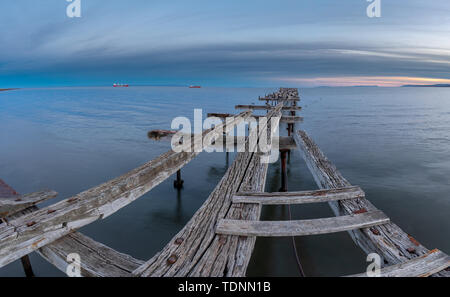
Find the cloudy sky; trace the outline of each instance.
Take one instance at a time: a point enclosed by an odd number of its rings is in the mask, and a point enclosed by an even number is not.
[[[115,82],[155,85],[178,85],[201,84],[205,86],[271,86],[368,85],[395,86],[403,84],[423,84],[450,83],[450,2],[446,0],[381,0],[382,18],[367,18],[366,9],[370,3],[365,0],[272,0],[191,0],[81,0],[81,18],[68,18],[66,14],[67,0],[1,0],[0,5],[0,87],[95,85],[109,85]]]

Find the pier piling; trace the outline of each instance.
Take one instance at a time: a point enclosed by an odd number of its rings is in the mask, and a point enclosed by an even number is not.
[[[32,268],[30,260],[28,255],[21,257],[21,261],[26,277],[30,278],[35,276],[33,271]]]
[[[287,171],[286,167],[287,155],[289,150],[283,149],[284,150],[280,150],[280,154],[281,170],[281,187],[279,191],[282,192],[286,192],[288,191],[287,180]]]
[[[184,180],[182,180],[181,175],[181,170],[182,169],[178,170],[176,175],[177,177],[177,178],[174,182],[174,187],[179,190],[183,188]]]

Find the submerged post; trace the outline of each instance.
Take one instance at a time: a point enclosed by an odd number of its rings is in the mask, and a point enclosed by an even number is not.
[[[185,181],[181,179],[181,169],[177,171],[177,178],[174,182],[174,187],[179,190],[182,189],[184,182]]]
[[[281,157],[280,162],[281,160],[281,187],[279,191],[282,192],[286,192],[288,191],[287,180],[287,171],[286,166],[287,154],[289,150],[285,149],[281,150],[280,151]]]
[[[26,277],[30,278],[35,276],[33,271],[32,268],[30,260],[28,255],[21,257],[21,261]]]
[[[292,123],[288,123],[287,132],[288,130],[288,136],[291,136],[291,133],[295,132],[293,131],[294,129],[293,130],[293,125]]]
[[[229,153],[227,150],[226,155],[226,168],[230,167],[229,166]]]

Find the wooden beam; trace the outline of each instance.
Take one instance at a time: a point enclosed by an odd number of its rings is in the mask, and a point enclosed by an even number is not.
[[[350,234],[355,243],[361,247],[367,254],[372,253],[377,253],[383,258],[383,262],[389,265],[393,265],[407,261],[419,255],[424,255],[430,251],[392,222],[370,228],[365,228],[351,231]],[[329,189],[347,187],[351,185],[328,159],[308,135],[303,131],[299,130],[294,133],[294,138],[301,153],[317,184],[322,189]],[[359,210],[364,209],[371,211],[378,210],[366,198],[362,199],[357,199],[328,202],[336,216],[340,216],[347,215]],[[437,275],[444,276],[450,276],[450,272],[443,271]]]
[[[270,110],[274,108],[274,106],[258,105],[236,105],[235,108],[236,109],[256,110]],[[286,106],[281,109],[284,111],[297,111],[301,110],[301,107],[299,106]]]
[[[389,222],[389,218],[385,214],[380,211],[374,211],[361,214],[356,214],[345,216],[307,220],[291,221],[256,221],[234,220],[220,220],[216,230],[216,234],[221,234],[241,236],[277,237],[303,236],[310,235],[327,234],[375,226]]]
[[[304,118],[300,116],[282,116],[281,121],[281,122],[286,123],[290,123],[295,124],[293,123],[303,122],[303,120]]]
[[[76,253],[80,255],[81,259],[80,268],[82,277],[132,277],[131,272],[144,262],[136,259],[128,255],[119,252],[111,248],[93,240],[79,232],[74,232],[63,237],[43,247],[35,252],[64,273],[65,273],[69,263],[67,257],[69,254]],[[39,208],[34,205],[7,218],[7,221],[13,220],[30,213],[37,211]]]
[[[161,183],[193,159],[200,152],[179,152],[169,151],[161,156],[122,176],[50,206],[22,216],[16,219],[0,225],[0,268],[72,232],[77,229],[96,221],[107,217],[140,197]],[[203,134],[204,138],[217,137],[223,133],[221,124],[214,129],[208,130]],[[231,129],[235,125],[245,120],[251,113],[245,112],[236,117],[225,129]],[[205,142],[199,143],[191,143],[191,149]]]
[[[439,250],[435,249],[421,256],[405,262],[383,268],[380,272],[380,277],[428,277],[432,275],[440,272],[450,267],[450,257],[446,254]],[[363,273],[361,274],[353,275],[349,277],[367,277],[367,273]]]
[[[281,101],[279,100],[286,101],[292,101],[296,102],[300,101],[300,98],[296,97],[292,98],[274,98],[264,97],[260,97],[259,100],[262,101]]]
[[[224,136],[223,139],[223,143],[221,144],[217,142],[209,146],[210,147],[219,148],[221,145],[225,151],[226,142],[233,143],[235,146],[239,144],[244,144],[247,140],[248,136]],[[296,149],[297,147],[293,138],[293,137],[285,136],[283,136],[279,137],[274,137],[272,141],[274,142],[278,140],[279,150],[283,150],[283,149],[287,150]]]
[[[361,198],[365,195],[363,191],[360,187],[348,187],[344,188],[327,190],[292,192],[266,193],[237,193],[233,198],[233,203],[259,203],[263,205],[286,205],[299,204],[316,203],[334,201],[349,199]]]
[[[259,154],[246,152],[237,154],[236,158],[219,183],[200,208],[178,234],[157,254],[133,273],[138,276],[147,276],[158,277],[162,276],[195,277],[201,276],[216,277],[223,276],[244,277],[256,239],[251,237],[243,238],[235,236],[219,236],[214,232],[218,220],[223,218],[234,219],[241,217],[248,220],[257,220],[260,215],[261,207],[255,204],[238,206],[232,204],[232,196],[239,191],[245,191],[260,192],[264,191],[268,164],[262,163]],[[268,113],[268,117],[279,117],[281,113],[282,102],[278,107]],[[266,129],[262,126],[259,133],[265,133]],[[267,125],[272,125],[270,120]]]
[[[282,116],[280,122],[285,123],[292,123],[303,122],[303,120],[304,118],[300,116]],[[214,117],[222,118],[232,117],[236,115],[225,113],[209,113],[208,112],[207,117]],[[266,116],[256,115],[252,115],[253,118],[258,119]]]
[[[36,252],[60,270],[66,273],[67,266],[70,264],[67,260],[68,255],[75,253],[79,255],[81,260],[80,267],[82,277],[131,277],[134,270],[144,263],[144,261],[138,260],[128,255],[121,253],[90,238],[78,232],[74,232],[66,236],[55,241],[48,245],[41,248]]]
[[[45,201],[49,199],[55,198],[58,194],[57,192],[49,190],[44,190],[46,191],[42,191],[24,195],[19,195],[12,198],[0,198],[0,217],[3,218],[10,216],[25,209],[29,207]]]

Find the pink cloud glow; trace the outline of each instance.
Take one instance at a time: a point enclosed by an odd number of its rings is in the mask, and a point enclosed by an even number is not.
[[[356,76],[352,77],[327,77],[305,78],[278,78],[275,80],[300,84],[313,87],[318,86],[369,86],[392,87],[397,87],[410,84],[417,85],[449,84],[450,84],[450,79],[416,77],[384,76]]]

